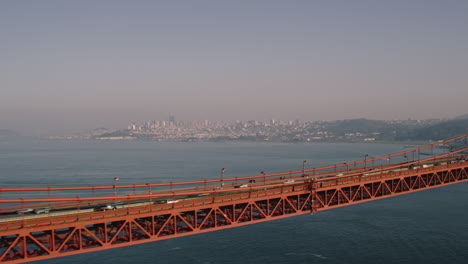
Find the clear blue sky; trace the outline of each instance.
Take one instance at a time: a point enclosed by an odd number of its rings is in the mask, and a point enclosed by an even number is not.
[[[93,129],[97,127],[122,128],[132,121],[166,119],[170,111],[180,120],[264,120],[273,119],[331,120],[357,118],[382,119],[402,119],[451,118],[468,112],[468,1],[461,0],[329,1],[124,1],[72,1],[56,0],[26,1],[0,0],[0,128],[4,128],[45,134]]]

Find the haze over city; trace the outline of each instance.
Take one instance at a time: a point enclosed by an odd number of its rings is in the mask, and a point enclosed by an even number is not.
[[[48,134],[87,130],[99,127],[122,128],[135,121],[165,119],[171,111],[179,120],[264,120],[273,119],[332,120],[358,118],[381,119],[409,119],[450,118],[468,113],[466,101],[468,97],[468,1],[370,1],[96,1],[0,1],[0,128],[32,134]]]

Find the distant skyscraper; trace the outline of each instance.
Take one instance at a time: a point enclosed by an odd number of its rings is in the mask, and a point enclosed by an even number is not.
[[[169,122],[175,123],[176,120],[174,115],[171,113],[169,115]]]

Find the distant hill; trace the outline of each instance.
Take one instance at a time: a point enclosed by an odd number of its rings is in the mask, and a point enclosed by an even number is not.
[[[400,141],[417,140],[441,140],[450,138],[467,133],[468,133],[468,114],[466,118],[461,118],[464,116],[461,116],[456,119],[445,121],[438,121],[430,123],[398,122],[394,123],[378,120],[358,119],[334,121],[325,124],[325,130],[333,133],[338,136],[342,136],[349,133],[363,133],[369,135],[373,135],[378,140],[391,141],[395,140]]]
[[[7,129],[0,129],[0,136],[6,137],[9,136],[7,137],[14,136],[18,136],[19,134],[15,131]]]
[[[468,119],[468,114],[463,114],[465,115],[461,115],[454,118],[455,119],[457,120],[462,119]]]
[[[398,122],[394,123],[380,120],[370,120],[361,118],[363,119],[358,119],[344,120],[336,121],[325,124],[325,130],[333,133],[338,136],[344,136],[351,133],[360,133],[367,134],[368,136],[372,135],[376,140],[387,141],[392,141],[396,139],[396,137],[407,138],[411,131],[420,126],[420,125],[412,123],[410,124]]]
[[[409,132],[406,139],[414,140],[412,139],[419,140],[441,140],[450,138],[467,133],[468,133],[468,118],[464,119],[456,119],[443,122],[425,127],[415,129]]]
[[[389,124],[384,121],[377,120],[359,119],[353,119],[351,120],[342,120],[329,123],[327,126],[328,131],[332,132],[338,135],[342,135],[346,133],[369,133],[380,132],[389,128]]]
[[[104,137],[126,137],[130,136],[131,133],[127,130],[117,130],[119,131],[114,131],[100,134],[94,137],[106,138]]]

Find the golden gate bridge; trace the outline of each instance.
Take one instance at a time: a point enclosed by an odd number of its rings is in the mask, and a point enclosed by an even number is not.
[[[468,154],[467,141],[468,133],[458,137],[418,148],[380,157],[365,155],[363,160],[318,168],[306,169],[304,160],[302,170],[271,174],[262,174],[246,177],[224,178],[224,167],[220,179],[166,183],[118,185],[116,177],[112,186],[48,187],[20,188],[0,188],[0,262],[11,263],[20,263],[109,249],[224,229],[320,211],[453,184],[468,180]]]

